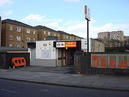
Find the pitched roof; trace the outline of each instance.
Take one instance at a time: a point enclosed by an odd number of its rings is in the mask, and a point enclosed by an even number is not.
[[[8,19],[6,19],[2,21],[2,23],[6,23],[15,24],[21,26],[34,28],[34,27],[24,23],[14,20]]]
[[[82,38],[83,40],[83,38],[73,34],[70,34],[66,32],[62,31],[57,31],[60,33],[70,35],[75,37]]]
[[[63,31],[57,31],[60,33],[70,35],[70,34]]]
[[[78,36],[77,36],[73,34],[70,34],[66,32],[62,31],[57,31],[48,27],[40,25],[34,27],[30,25],[26,24],[16,20],[8,19],[4,19],[6,20],[2,20],[2,23],[8,23],[17,25],[27,27],[35,28],[40,29],[44,29],[49,30],[60,33],[68,35],[71,35],[76,37],[83,38]]]
[[[57,32],[57,31],[48,27],[40,25],[36,26],[35,27],[35,28],[42,29],[50,30],[53,31]]]

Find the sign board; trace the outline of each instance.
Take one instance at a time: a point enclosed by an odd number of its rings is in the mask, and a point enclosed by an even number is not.
[[[76,47],[76,42],[56,42],[56,47],[59,48],[72,47]]]
[[[90,20],[90,10],[86,4],[84,7],[85,15],[85,19]]]
[[[65,47],[76,47],[76,42],[65,42]]]
[[[65,42],[56,42],[56,47],[63,48],[61,47],[65,47]]]
[[[83,50],[87,50],[87,39],[81,39],[81,49]]]

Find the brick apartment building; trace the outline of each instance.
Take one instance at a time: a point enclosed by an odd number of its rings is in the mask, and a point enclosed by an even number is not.
[[[38,40],[79,40],[82,38],[75,35],[66,33],[67,32],[61,31],[57,31],[52,29],[45,26],[43,26],[40,25],[35,27],[37,30],[38,36]]]
[[[82,38],[73,34],[69,34],[63,31],[57,31],[60,33],[60,37],[62,37],[59,39],[64,40],[81,40]]]
[[[26,48],[27,46],[27,42],[29,41],[33,41],[37,40],[37,32],[35,28],[31,26],[15,20],[5,19],[7,20],[3,20],[2,23],[2,36],[1,40],[2,42],[2,46],[7,47],[11,47],[22,48]]]
[[[15,20],[7,19],[2,21],[2,36],[1,40],[2,46],[7,47],[25,48],[27,48],[27,42],[31,41],[42,40],[78,40],[82,39],[81,37],[61,31],[57,31],[47,27],[39,25],[40,26],[36,26],[34,27],[29,25]]]
[[[37,29],[38,37],[37,35],[38,38],[36,39],[41,40],[60,40],[60,33],[55,30],[52,29],[45,26],[43,26],[40,25],[35,27]]]

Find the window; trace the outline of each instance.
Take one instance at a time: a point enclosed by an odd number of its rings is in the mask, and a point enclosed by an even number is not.
[[[56,36],[55,32],[54,35],[55,36]]]
[[[12,47],[14,45],[10,44],[9,43],[9,47]]]
[[[50,36],[50,32],[48,32],[49,37]]]
[[[10,25],[9,28],[10,32],[11,31],[13,30],[13,26]]]
[[[46,31],[44,31],[44,34],[46,34]]]
[[[18,45],[15,47],[19,48],[22,46]]]
[[[26,33],[30,33],[30,29],[27,29]]]
[[[36,34],[36,31],[34,29],[33,34]]]
[[[21,36],[16,36],[16,40],[19,41],[21,41]]]
[[[32,39],[30,37],[26,37],[26,41],[30,41]]]
[[[13,40],[13,35],[9,35],[9,40]]]
[[[16,27],[16,31],[21,32],[21,28],[20,27]]]

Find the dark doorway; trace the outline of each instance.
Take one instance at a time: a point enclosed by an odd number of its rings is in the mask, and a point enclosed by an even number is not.
[[[76,50],[76,48],[67,48],[66,51],[66,66],[73,66],[74,64],[74,54]]]

